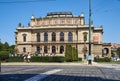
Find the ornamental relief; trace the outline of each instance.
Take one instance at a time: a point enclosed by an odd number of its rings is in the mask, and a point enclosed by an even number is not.
[[[57,25],[64,24],[80,24],[80,19],[76,18],[60,18],[50,19],[46,19],[42,18],[42,19],[36,21],[35,24],[37,26],[50,25],[54,25],[59,24]]]

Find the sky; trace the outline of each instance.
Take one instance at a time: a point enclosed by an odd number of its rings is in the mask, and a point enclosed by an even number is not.
[[[85,24],[88,24],[89,12],[89,0],[0,0],[0,41],[4,43],[4,42],[8,42],[10,45],[14,45],[15,43],[15,33],[14,33],[17,27],[19,22],[23,24],[21,25],[27,26],[27,25],[30,21],[32,14],[34,14],[36,18],[43,17],[44,15],[45,17],[48,12],[56,12],[69,11],[73,13],[73,15],[78,16],[82,13],[80,12],[84,12],[85,16]],[[104,30],[103,37],[103,43],[118,43],[120,44],[120,7],[120,0],[92,0],[92,15],[93,25],[96,27],[103,26],[103,32]],[[22,2],[19,2],[20,1]],[[24,2],[25,1],[27,2]],[[12,3],[13,2],[15,3]]]

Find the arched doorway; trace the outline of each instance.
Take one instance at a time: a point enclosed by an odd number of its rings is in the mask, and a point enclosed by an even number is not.
[[[61,55],[64,51],[64,46],[60,46],[60,53]]]
[[[102,51],[102,55],[103,57],[108,55],[109,53],[109,49],[108,48],[104,48]]]

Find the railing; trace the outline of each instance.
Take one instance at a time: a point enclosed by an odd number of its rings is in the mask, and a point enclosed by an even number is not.
[[[84,41],[80,40],[77,41],[77,40],[70,41],[66,40],[62,41],[58,40],[56,41],[39,41],[41,42],[33,41],[27,41],[25,42],[21,41],[17,41],[17,44],[46,44],[53,43],[57,44],[61,43],[65,44],[63,43],[67,44],[66,43],[70,44],[68,43],[72,44],[70,43],[74,44],[81,43],[85,43]],[[94,41],[91,43],[98,44],[102,44],[102,42],[98,43],[100,42],[94,42]],[[86,44],[90,42],[86,41],[86,43]]]
[[[36,44],[49,43],[80,43],[82,41],[77,41],[75,40],[71,41],[65,40],[67,41],[60,41],[56,40],[58,41],[39,41],[41,42],[33,41],[28,41],[24,42],[22,41],[17,41],[17,44]]]

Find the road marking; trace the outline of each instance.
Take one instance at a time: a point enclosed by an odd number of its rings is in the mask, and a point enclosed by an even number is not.
[[[62,69],[53,69],[55,70],[51,70],[44,73],[39,74],[26,80],[23,81],[38,81],[39,79],[39,81],[44,78],[52,74],[56,73],[60,71],[62,71]]]

